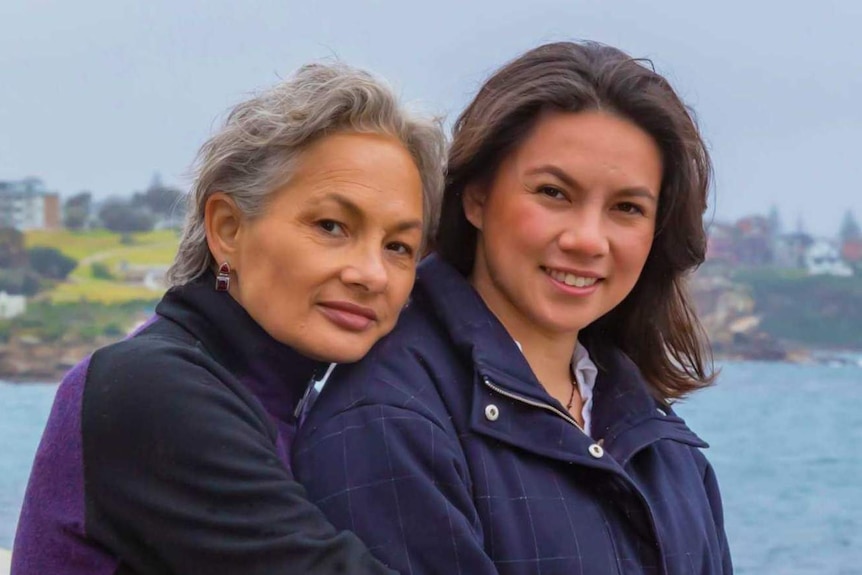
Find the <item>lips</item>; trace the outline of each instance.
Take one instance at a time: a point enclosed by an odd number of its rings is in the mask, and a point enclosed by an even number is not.
[[[343,301],[329,301],[318,304],[321,312],[328,319],[337,326],[348,331],[359,332],[363,331],[371,327],[371,325],[377,321],[378,317],[374,310],[351,302]]]
[[[571,271],[545,267],[542,267],[542,270],[553,279],[570,287],[584,288],[593,286],[602,279],[598,275],[591,272]]]

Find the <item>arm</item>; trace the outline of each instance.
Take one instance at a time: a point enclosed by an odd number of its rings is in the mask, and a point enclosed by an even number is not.
[[[82,410],[88,534],[97,539],[136,572],[154,572],[262,575],[293,573],[324,574],[390,574],[353,534],[336,531],[305,493],[278,456],[274,436],[261,410],[243,399],[192,350],[117,358],[100,362],[94,357]]]
[[[707,464],[704,480],[704,484],[708,499],[712,510],[721,547],[721,558],[722,572],[726,575],[732,575],[733,569],[731,557],[724,524],[723,507],[722,501],[716,476],[713,467],[709,464]]]
[[[464,456],[456,437],[425,416],[409,409],[386,405],[363,405],[333,414],[316,413],[308,425],[299,431],[293,462],[297,475],[309,488],[309,494],[336,525],[353,530],[368,544],[374,554],[403,574],[497,574],[495,566],[484,550],[481,526],[472,498]]]

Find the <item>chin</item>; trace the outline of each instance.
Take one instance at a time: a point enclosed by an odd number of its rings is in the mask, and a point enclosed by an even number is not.
[[[310,349],[299,351],[305,355],[317,361],[332,363],[353,363],[359,361],[367,354],[372,345],[350,345],[334,346],[330,345],[316,349]]]

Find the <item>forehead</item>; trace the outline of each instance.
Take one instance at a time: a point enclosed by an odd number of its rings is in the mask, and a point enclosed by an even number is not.
[[[644,148],[657,150],[658,146],[650,134],[631,121],[616,114],[599,110],[589,110],[578,112],[570,112],[547,110],[539,114],[533,126],[518,148],[527,150],[545,148],[543,152],[547,153],[555,148],[563,152],[574,147],[594,150],[605,153],[624,153],[643,152]]]
[[[288,184],[274,192],[273,203],[299,208],[330,203],[341,205],[350,204],[357,209],[378,214],[419,211],[421,217],[422,185],[419,171],[411,154],[400,141],[391,136],[376,134],[343,133],[327,136],[314,142],[299,156]]]
[[[633,122],[619,116],[599,110],[578,112],[546,111],[540,114],[531,130],[509,158],[520,167],[527,169],[543,164],[553,164],[565,170],[587,170],[608,176],[615,175],[627,180],[626,185],[642,185],[657,189],[660,184],[662,164],[660,149],[652,137]]]

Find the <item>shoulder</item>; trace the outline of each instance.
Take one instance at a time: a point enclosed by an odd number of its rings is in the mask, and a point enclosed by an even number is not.
[[[172,333],[166,330],[148,331],[98,350],[91,356],[83,394],[82,428],[85,438],[97,436],[102,439],[120,436],[123,431],[143,439],[158,435],[167,437],[174,433],[181,435],[209,421],[233,418],[264,432],[268,429],[264,409],[232,374],[206,353],[194,338],[184,332]]]
[[[464,369],[456,354],[445,331],[423,301],[414,300],[402,314],[395,329],[383,339],[358,363],[338,365],[303,424],[300,435],[307,434],[331,418],[347,411],[355,411],[378,406],[386,406],[430,421],[441,427],[448,427],[449,411],[446,399],[449,386],[456,385],[454,379],[461,380]]]

